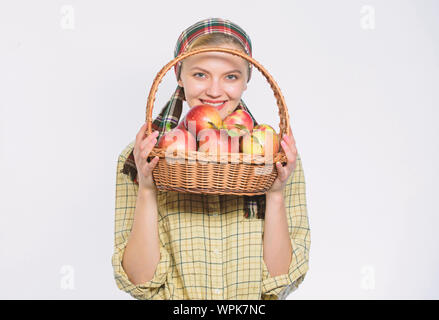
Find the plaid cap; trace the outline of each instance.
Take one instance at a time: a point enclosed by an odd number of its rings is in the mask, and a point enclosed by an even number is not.
[[[231,35],[238,39],[243,44],[247,54],[251,56],[252,48],[250,39],[246,33],[237,25],[227,20],[218,18],[208,18],[196,23],[183,31],[178,39],[174,54],[176,56],[181,53],[198,37],[204,34],[217,33],[223,33]],[[178,124],[182,113],[183,105],[183,101],[186,100],[183,87],[177,86],[175,91],[152,123],[152,130],[159,133],[157,141],[167,132],[175,128]],[[265,193],[264,195],[248,196],[244,196],[245,212],[246,217],[256,216],[259,218],[265,218]],[[130,176],[131,180],[136,183],[137,169],[132,150],[123,167],[122,172]],[[240,109],[247,111],[252,118],[255,126],[258,124],[242,99],[235,110]],[[177,66],[175,68],[176,75],[178,75],[179,70]]]
[[[186,51],[190,44],[194,42],[199,37],[207,34],[220,33],[232,36],[239,41],[246,51],[247,55],[252,56],[252,46],[250,38],[244,30],[236,24],[228,20],[220,18],[207,18],[192,25],[181,33],[177,41],[174,51],[174,58]],[[179,78],[181,67],[181,62],[178,62],[174,67],[175,75]],[[252,65],[253,64],[249,63],[249,75],[248,82],[251,77]]]

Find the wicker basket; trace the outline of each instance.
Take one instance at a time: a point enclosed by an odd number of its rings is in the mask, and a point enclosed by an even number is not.
[[[155,146],[149,155],[149,159],[158,156],[159,160],[153,171],[153,179],[158,190],[210,194],[246,195],[250,196],[264,194],[269,190],[277,176],[276,161],[286,163],[287,158],[280,146],[279,153],[269,157],[239,153],[208,154],[196,151],[183,152],[171,158],[165,154],[165,150]],[[156,94],[158,87],[166,73],[181,60],[196,54],[208,52],[223,52],[239,56],[251,63],[262,73],[272,88],[277,102],[280,121],[279,125],[281,138],[290,131],[288,111],[284,99],[278,86],[270,74],[254,59],[241,51],[218,47],[211,47],[198,49],[183,53],[164,66],[156,76],[149,93],[146,109],[147,136],[152,133],[152,113]]]

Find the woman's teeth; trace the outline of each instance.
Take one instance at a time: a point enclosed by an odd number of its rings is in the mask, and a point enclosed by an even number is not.
[[[224,104],[225,102],[225,101],[218,103],[212,103],[203,101],[203,103],[216,107],[218,107]]]

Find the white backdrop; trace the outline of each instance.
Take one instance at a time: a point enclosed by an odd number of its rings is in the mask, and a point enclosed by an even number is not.
[[[222,1],[215,6],[207,1],[39,1],[10,1],[0,3],[0,117],[1,137],[0,299],[132,299],[129,295],[117,289],[112,271],[116,161],[119,153],[132,140],[145,119],[146,98],[153,78],[162,66],[172,59],[175,43],[181,31],[198,20],[209,17],[221,17],[232,20],[249,33],[253,43],[254,57],[265,66],[277,81],[286,99],[293,131],[304,166],[311,233],[310,269],[304,282],[288,299],[439,299],[438,179],[439,33],[439,4],[435,1],[351,1]],[[277,127],[279,122],[275,101],[267,83],[256,70],[244,98],[257,119]],[[175,88],[175,75],[171,72],[164,80],[158,93],[155,115]]]

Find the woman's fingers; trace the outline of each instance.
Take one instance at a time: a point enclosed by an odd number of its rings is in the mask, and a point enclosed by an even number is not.
[[[158,131],[154,131],[153,133],[146,137],[145,136],[147,127],[145,122],[142,126],[136,136],[136,140],[134,150],[134,154],[136,159],[136,163],[138,163],[138,167],[146,177],[154,168],[158,161],[158,157],[154,157],[149,163],[147,160],[148,156],[156,144],[157,142]]]
[[[282,140],[281,143],[281,145],[284,150],[288,160],[287,162],[287,166],[292,170],[294,169],[294,166],[296,161],[296,157],[297,151],[294,144],[290,145],[284,140]]]
[[[289,136],[292,140],[295,144],[294,134],[293,136],[292,130],[290,125],[289,130]]]
[[[154,141],[154,146],[157,142],[158,131],[154,131],[154,132],[149,135],[149,136],[145,138],[143,142],[141,142],[140,147],[141,150],[145,149],[145,147]]]
[[[154,158],[150,159],[150,162],[148,162],[148,158],[150,153],[154,147],[157,141],[157,139],[151,136],[153,136],[154,135],[150,135],[148,141],[140,149],[140,156],[142,160],[141,165],[142,170],[144,175],[147,176],[152,172],[157,163],[160,157],[156,156]]]
[[[158,131],[153,131],[150,135],[146,137],[147,125],[145,122],[140,129],[136,136],[135,147],[139,148],[139,149],[143,147],[152,139],[157,137],[158,135]]]
[[[285,138],[284,140],[292,153],[292,154],[296,156],[297,154],[297,150],[294,138],[293,137],[285,136]]]
[[[135,144],[135,148],[139,148],[145,136],[146,128],[146,123],[144,123],[138,132],[136,136]]]
[[[155,146],[157,142],[156,134],[154,131],[154,133],[147,137],[145,140],[142,144],[140,150],[141,154],[141,158],[148,164],[147,159],[150,153]]]
[[[150,135],[142,144],[141,148],[140,146],[140,151],[141,157],[142,159],[146,160],[152,150],[157,142],[157,139],[152,135]]]
[[[296,142],[295,139],[292,133],[291,126],[289,129],[289,134],[287,134],[283,135],[282,139],[285,139],[289,145],[294,144],[295,146]]]
[[[287,144],[287,145],[295,157],[296,155],[297,157],[297,152],[296,143],[295,139],[292,133],[291,127],[289,127],[289,134],[282,137],[282,140],[286,142]]]
[[[289,133],[282,136],[282,140],[288,141],[287,142],[289,145],[297,143],[295,141],[295,139],[292,132],[291,125],[289,128]]]
[[[154,156],[156,157],[152,158],[150,162],[146,162],[146,168],[150,171],[152,172],[154,168],[158,162],[159,161],[159,157],[158,156]]]
[[[289,170],[287,166],[284,167],[281,162],[277,162],[276,167],[277,167],[278,175],[279,178],[282,183],[286,181],[289,176]]]

